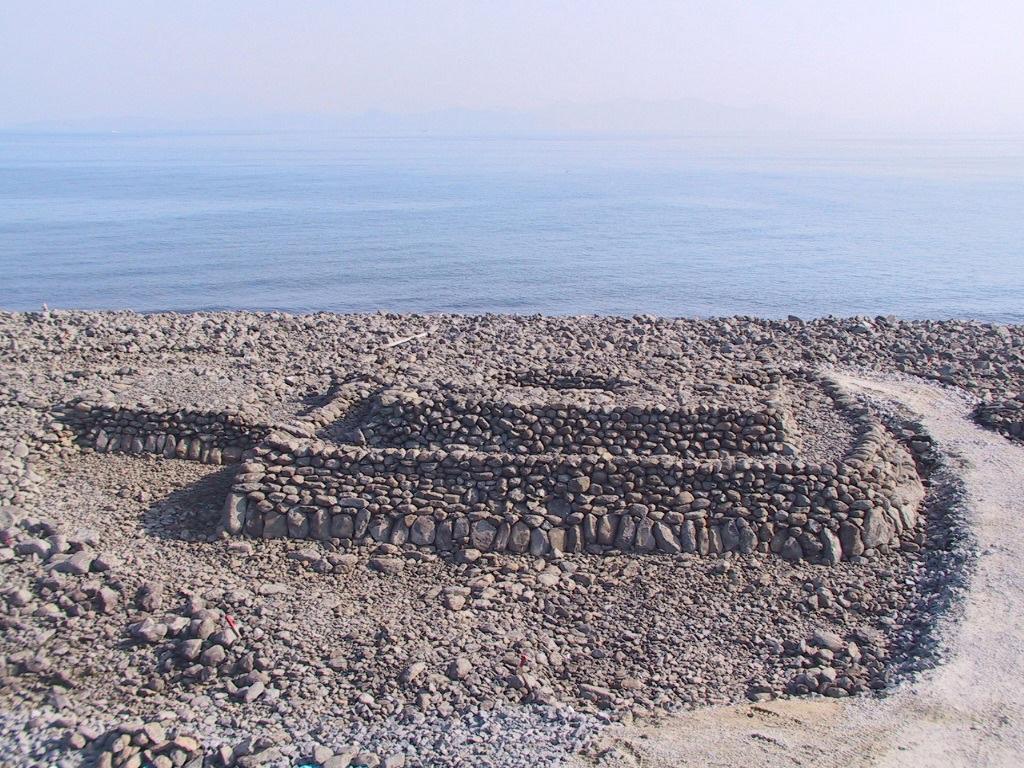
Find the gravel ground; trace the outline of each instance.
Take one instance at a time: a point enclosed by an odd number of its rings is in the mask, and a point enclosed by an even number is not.
[[[0,761],[25,765],[115,764],[144,749],[170,765],[222,765],[288,765],[307,759],[321,765],[558,765],[576,752],[594,752],[608,723],[627,723],[704,705],[802,694],[832,674],[853,694],[875,696],[934,660],[930,632],[952,567],[947,498],[932,488],[921,548],[884,555],[864,565],[797,566],[772,557],[568,556],[546,560],[507,556],[455,562],[392,547],[345,550],[314,542],[225,540],[215,530],[231,471],[175,460],[93,454],[64,446],[49,409],[84,390],[181,407],[235,407],[272,418],[303,412],[335,381],[356,371],[399,383],[494,382],[527,371],[588,370],[601,377],[643,382],[647,391],[720,391],[749,386],[788,397],[808,456],[839,456],[852,435],[823,393],[788,372],[840,365],[909,373],[954,384],[983,401],[1009,397],[1022,388],[1024,331],[965,322],[909,323],[877,318],[803,321],[417,316],[64,313],[0,314],[0,487],[2,600],[0,604]],[[383,351],[382,345],[421,333],[427,335]]]

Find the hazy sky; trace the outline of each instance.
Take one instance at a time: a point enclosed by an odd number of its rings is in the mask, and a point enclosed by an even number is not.
[[[374,109],[412,113],[452,107],[529,109],[560,102],[600,102],[625,98],[657,101],[696,98],[738,107],[764,105],[827,125],[926,130],[1024,131],[1024,0],[856,0],[626,1],[388,2],[213,0],[0,0],[0,125],[127,115],[166,120],[244,119],[278,113],[344,113]]]

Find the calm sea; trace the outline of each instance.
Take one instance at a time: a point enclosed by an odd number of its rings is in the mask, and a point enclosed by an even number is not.
[[[326,133],[49,135],[0,133],[0,308],[128,308],[141,311],[228,308],[288,310],[510,312],[522,313],[805,316],[867,314],[1024,322],[1024,141],[1017,139],[938,140],[523,137],[519,138],[347,137]]]

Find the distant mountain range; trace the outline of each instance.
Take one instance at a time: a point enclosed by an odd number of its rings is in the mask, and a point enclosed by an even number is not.
[[[696,99],[669,101],[646,101],[622,99],[595,104],[557,104],[529,110],[488,110],[453,108],[415,113],[397,113],[374,110],[355,114],[278,114],[237,118],[211,118],[184,120],[126,117],[37,122],[7,127],[25,130],[58,131],[224,130],[330,130],[358,134],[493,134],[555,132],[617,133],[748,132],[789,130],[806,126],[806,122],[798,121],[768,106],[748,108],[731,107]]]
[[[427,132],[531,132],[536,131],[611,132],[748,131],[762,129],[779,129],[788,126],[785,116],[766,107],[748,109],[728,107],[694,99],[666,102],[651,102],[625,99],[595,104],[558,104],[531,110],[490,110],[448,109],[408,115],[399,115],[381,112],[369,112],[341,119],[340,125],[353,130]]]

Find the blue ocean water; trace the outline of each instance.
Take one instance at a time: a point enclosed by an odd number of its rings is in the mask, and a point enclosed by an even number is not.
[[[507,137],[355,137],[324,133],[0,134],[0,308],[127,308],[140,311],[227,308],[288,310],[658,314],[676,316],[893,314],[913,318],[971,317],[991,321],[1024,321],[1024,142],[1020,138],[923,140],[692,137],[684,138],[553,136]]]

